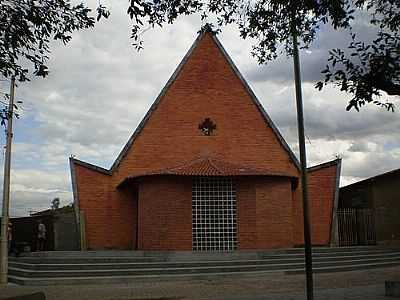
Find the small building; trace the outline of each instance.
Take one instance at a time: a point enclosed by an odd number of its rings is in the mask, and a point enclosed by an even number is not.
[[[360,244],[400,244],[400,168],[392,171],[375,176],[340,188],[339,207],[339,215],[346,214],[347,218],[347,224],[352,214],[354,221],[350,223],[353,229],[346,229],[354,232],[353,236],[353,240]],[[365,236],[369,240],[367,242]]]
[[[49,209],[38,212],[31,214],[31,219],[32,217],[36,221],[40,219],[44,220],[48,220],[47,225],[44,223],[48,229],[48,239],[51,240],[51,245],[49,242],[46,250],[64,251],[79,250],[79,241],[78,230],[73,205],[69,205],[54,209]]]
[[[20,251],[36,251],[37,249],[38,226],[40,219],[46,227],[46,234],[45,251],[56,251],[79,250],[79,241],[78,230],[74,210],[72,205],[54,209],[49,209],[33,213],[29,216],[21,217],[13,217],[9,219],[12,224],[12,234],[13,246],[17,248]]]
[[[54,219],[52,215],[45,215],[41,216],[33,216],[17,217],[13,217],[9,219],[12,225],[11,227],[12,239],[13,241],[12,246],[20,252],[24,251],[25,252],[36,251],[37,247],[38,226],[39,220],[42,220],[43,224],[45,224],[47,232],[47,236],[45,246],[45,250],[54,250],[54,226]]]
[[[300,170],[298,160],[213,32],[204,29],[200,34],[171,77],[111,167],[107,169],[70,157],[73,192],[80,227],[82,249],[107,249],[213,251],[252,250],[295,247],[303,244],[303,221]],[[309,168],[309,175],[312,239],[313,245],[329,245],[335,241],[336,231],[335,221],[340,171],[340,159]]]

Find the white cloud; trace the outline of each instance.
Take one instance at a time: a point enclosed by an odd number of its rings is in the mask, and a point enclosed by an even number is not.
[[[53,197],[60,197],[64,205],[72,200],[68,158],[72,153],[79,158],[108,168],[112,163],[192,43],[200,26],[199,18],[195,16],[180,18],[176,24],[145,32],[145,49],[138,54],[132,46],[130,39],[130,21],[126,13],[126,2],[115,2],[111,4],[112,14],[109,20],[102,22],[93,30],[74,34],[71,43],[66,47],[54,43],[50,64],[51,73],[47,79],[35,79],[27,84],[21,84],[17,90],[17,98],[24,99],[22,118],[16,122],[12,180],[13,202],[11,209],[13,215],[27,214],[28,209],[38,210],[49,207]],[[345,112],[348,97],[329,86],[319,93],[311,83],[318,78],[320,69],[325,64],[326,50],[345,41],[340,34],[324,32],[309,53],[302,53],[302,73],[306,82],[303,86],[307,136],[311,143],[307,144],[309,164],[313,165],[332,159],[338,154],[343,157],[342,185],[392,169],[400,167],[400,122],[397,113],[388,113],[371,106],[361,112]],[[229,27],[219,37],[223,44],[290,145],[296,150],[297,140],[296,111],[292,78],[292,62],[283,57],[265,67],[258,66],[256,60],[250,56],[251,42],[241,40],[235,28]],[[88,1],[95,6],[98,1]],[[1,89],[7,88],[2,84]]]

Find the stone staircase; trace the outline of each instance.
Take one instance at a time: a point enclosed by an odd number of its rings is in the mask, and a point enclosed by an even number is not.
[[[156,280],[186,278],[211,278],[215,276],[234,276],[259,275],[276,272],[288,274],[304,273],[304,255],[302,249],[285,249],[283,250],[260,251],[254,252],[250,251],[221,253],[164,252],[123,251],[47,252],[35,253],[17,258],[10,258],[9,267],[9,282],[25,285],[87,284],[124,283],[139,279],[152,278]],[[350,247],[346,248],[313,248],[313,269],[314,273],[327,272],[337,272],[388,267],[400,265],[400,248],[366,247]]]

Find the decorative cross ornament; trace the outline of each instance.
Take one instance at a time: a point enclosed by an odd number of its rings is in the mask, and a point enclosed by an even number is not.
[[[210,136],[212,133],[216,128],[216,126],[210,118],[206,118],[203,122],[199,124],[198,129],[201,130],[202,133],[207,136]]]

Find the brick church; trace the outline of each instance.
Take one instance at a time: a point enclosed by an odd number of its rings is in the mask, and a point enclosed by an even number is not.
[[[197,38],[109,170],[70,157],[70,163],[74,197],[82,243],[89,249],[175,250],[204,251],[259,250],[274,248],[288,248],[303,245],[303,224],[300,173],[297,159],[213,32],[205,30]],[[308,169],[311,217],[312,241],[313,245],[328,245],[335,241],[335,213],[337,202],[340,171],[340,160],[334,160]]]

